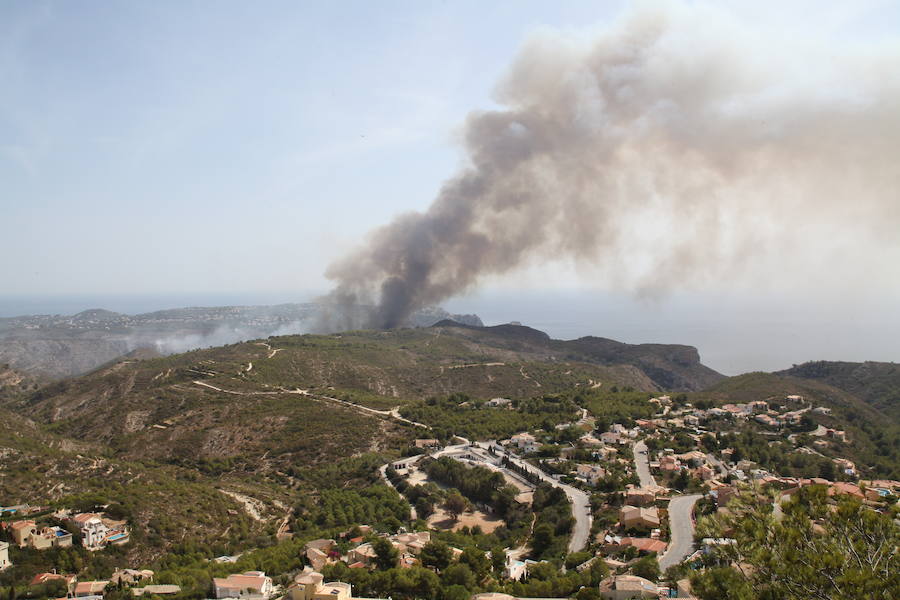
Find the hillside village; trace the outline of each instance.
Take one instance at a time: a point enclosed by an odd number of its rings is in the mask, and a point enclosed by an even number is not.
[[[691,582],[736,542],[732,537],[705,537],[696,524],[731,514],[731,500],[749,493],[777,508],[812,489],[822,489],[832,504],[848,497],[867,510],[895,516],[900,481],[860,477],[856,464],[840,454],[852,441],[844,432],[811,420],[830,416],[830,409],[795,395],[699,408],[684,396],[658,395],[641,399],[633,393],[630,401],[645,417],[613,419],[582,406],[565,419],[498,440],[419,438],[412,441],[405,456],[381,466],[381,480],[408,502],[408,517],[390,526],[359,522],[333,536],[307,540],[287,538],[293,553],[289,571],[239,570],[247,557],[225,555],[206,559],[215,572],[228,572],[211,578],[203,593],[209,598],[316,600],[356,598],[354,584],[366,591],[382,588],[393,598],[525,599],[528,591],[570,587],[560,598],[695,598]],[[131,542],[128,524],[101,513],[19,505],[0,508],[0,568],[13,571],[17,554],[78,546],[97,554]],[[123,595],[196,599],[198,590],[184,588],[171,576],[160,576],[142,565],[117,566],[107,579],[83,579],[79,572],[35,572],[21,592],[28,597],[60,597],[115,600]],[[759,440],[766,446],[789,443],[796,454],[808,457],[800,468],[817,470],[804,476],[782,474],[754,451]],[[520,401],[500,397],[476,403],[462,396],[455,401],[461,410],[517,414]],[[374,582],[373,574],[406,571],[415,575],[395,590]],[[517,543],[503,548],[501,539]]]

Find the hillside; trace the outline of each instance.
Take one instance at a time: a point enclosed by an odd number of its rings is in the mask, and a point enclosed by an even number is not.
[[[429,329],[408,329],[380,332],[363,331],[329,336],[286,336],[143,360],[121,360],[85,376],[48,385],[13,406],[27,417],[52,425],[54,431],[73,438],[94,440],[113,449],[119,458],[150,458],[188,465],[225,464],[224,469],[256,473],[285,472],[294,464],[314,465],[327,463],[334,455],[352,456],[381,451],[411,434],[386,415],[376,415],[339,404],[336,400],[347,400],[383,411],[429,397],[460,393],[485,400],[498,396],[523,399],[565,391],[579,386],[620,385],[647,392],[660,391],[659,371],[671,377],[686,377],[686,369],[710,377],[711,370],[689,360],[697,351],[683,347],[654,346],[648,349],[605,341],[602,356],[594,339],[558,342],[535,330],[518,326],[479,328],[446,323]],[[614,364],[613,347],[623,348],[623,360]],[[659,364],[651,377],[639,365]],[[282,483],[294,485],[289,475]]]
[[[661,389],[672,390],[697,390],[702,389],[722,379],[722,375],[702,364],[697,349],[690,346],[670,344],[628,344],[604,338],[590,336],[572,340],[557,340],[540,331],[517,325],[503,325],[491,327],[471,327],[447,321],[443,321],[433,326],[443,331],[455,330],[457,335],[482,343],[531,355],[537,359],[551,361],[575,361],[609,366],[627,364],[638,368]]]
[[[39,382],[36,378],[18,371],[5,364],[0,364],[0,402],[12,399],[20,395],[36,390],[39,386]]]
[[[874,468],[881,473],[900,478],[900,421],[894,416],[880,411],[855,394],[820,381],[795,377],[778,373],[767,373],[755,372],[727,378],[701,392],[691,396],[692,401],[710,400],[717,404],[729,402],[740,403],[756,400],[782,401],[785,396],[794,394],[803,396],[806,404],[832,409],[830,415],[810,415],[814,422],[828,428],[845,430],[849,441],[846,445],[845,454],[859,464]]]
[[[424,414],[422,420],[437,427],[432,431],[413,426],[388,412],[395,407],[422,407],[428,397],[466,394],[479,401],[501,396],[540,403],[542,397],[580,388],[602,389],[620,386],[653,394],[660,387],[639,368],[629,364],[600,365],[567,360],[548,354],[545,334],[521,327],[470,329],[447,325],[439,327],[321,336],[283,336],[162,357],[123,358],[78,378],[51,383],[38,389],[8,368],[4,380],[15,390],[0,401],[0,446],[4,457],[0,493],[4,504],[53,502],[88,506],[94,497],[121,505],[148,541],[142,551],[154,555],[188,533],[199,542],[233,548],[262,533],[271,535],[299,501],[307,502],[322,490],[378,480],[376,467],[406,450],[413,438],[452,434],[449,425],[463,431],[515,432],[521,427],[576,418],[576,406],[554,400],[520,412],[449,409]],[[202,504],[204,519],[195,517],[197,503]],[[451,413],[454,423],[442,422]]]
[[[797,365],[779,373],[804,379],[820,381],[853,394],[865,401],[875,408],[900,420],[900,363],[868,362],[859,363],[849,362],[816,361]]]

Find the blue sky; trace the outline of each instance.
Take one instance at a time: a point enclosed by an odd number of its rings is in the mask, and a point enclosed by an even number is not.
[[[490,105],[490,91],[524,36],[536,26],[578,24],[607,18],[614,5],[598,10],[586,4],[548,13],[546,3],[505,3],[486,10],[473,3],[284,3],[200,2],[105,3],[21,2],[0,6],[0,69],[5,91],[0,99],[0,191],[4,212],[2,250],[17,257],[4,268],[7,293],[144,292],[250,290],[302,290],[325,287],[321,274],[328,260],[349,248],[362,233],[401,211],[425,207],[460,158],[453,134],[469,109]]]
[[[9,259],[1,269],[6,294],[151,293],[222,291],[302,291],[327,287],[321,273],[329,260],[346,252],[366,231],[403,211],[425,208],[462,159],[455,135],[469,110],[491,107],[491,93],[522,42],[537,29],[559,29],[578,36],[609,22],[624,9],[622,2],[263,2],[18,2],[0,4],[0,201],[2,208],[0,249]],[[888,35],[900,19],[892,3],[794,3],[790,5],[735,2],[732,10],[742,18],[793,31],[810,29],[841,37]]]
[[[563,36],[584,37],[612,22],[629,3],[612,1],[402,2],[55,2],[22,0],[0,3],[0,254],[0,296],[85,295],[95,299],[133,294],[203,298],[223,294],[302,300],[329,287],[322,273],[329,262],[351,250],[366,232],[405,211],[426,209],[442,183],[464,160],[457,135],[470,110],[492,108],[492,94],[523,42],[537,31],[558,30]],[[816,35],[837,41],[897,40],[900,4],[893,2],[805,2],[717,2],[744,22],[788,36]],[[493,290],[602,289],[604,285],[563,264],[519,270],[452,304],[456,309],[482,305]],[[873,278],[891,285],[858,294],[870,308],[868,317],[889,316],[900,297],[900,276],[881,272]],[[616,306],[636,321],[665,318],[660,303],[616,298]],[[770,290],[756,302],[762,312],[790,303],[824,302],[816,290],[802,289],[788,299]],[[720,302],[722,288],[678,299],[679,315]],[[874,340],[873,359],[900,356],[893,316],[882,340]],[[804,307],[810,330],[833,320],[847,297],[819,313]],[[752,303],[744,292],[732,312],[719,315],[722,323],[734,321]],[[654,339],[655,332],[643,330],[633,340]],[[852,355],[865,352],[861,336]]]

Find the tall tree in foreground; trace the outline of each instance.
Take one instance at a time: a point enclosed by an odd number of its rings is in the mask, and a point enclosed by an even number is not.
[[[711,518],[698,529],[701,535],[733,537],[736,543],[719,547],[715,554],[723,568],[710,569],[691,578],[696,591],[701,598],[810,600],[886,600],[900,598],[900,527],[895,520],[897,516],[896,506],[890,514],[880,514],[850,496],[839,497],[836,502],[828,498],[825,488],[811,486],[802,490],[775,511],[771,500],[754,493],[743,494],[729,505],[730,514]]]

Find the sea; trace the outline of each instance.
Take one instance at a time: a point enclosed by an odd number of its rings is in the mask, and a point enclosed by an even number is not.
[[[558,339],[573,339],[585,336],[603,337],[634,344],[641,343],[687,344],[696,347],[704,364],[728,376],[753,371],[774,371],[812,360],[873,361],[900,362],[900,313],[892,299],[842,302],[817,300],[813,302],[786,295],[706,294],[681,294],[647,300],[624,294],[579,289],[536,291],[485,290],[446,301],[442,306],[452,313],[475,313],[488,325],[516,322],[538,329]],[[72,315],[87,309],[98,308],[129,314],[190,306],[265,305],[311,301],[321,295],[320,291],[302,292],[250,292],[142,294],[0,296],[0,317],[40,314]]]

